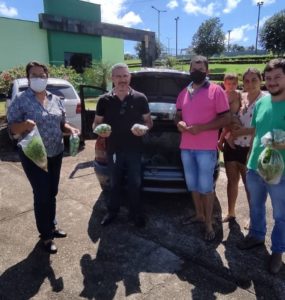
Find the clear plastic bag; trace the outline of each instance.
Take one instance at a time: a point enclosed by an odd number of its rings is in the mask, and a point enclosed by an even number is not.
[[[39,167],[44,170],[47,171],[47,155],[46,150],[39,132],[37,126],[35,126],[34,129],[21,139],[18,145],[20,145],[25,155],[31,160]]]
[[[259,174],[267,183],[272,184],[277,184],[279,183],[283,173],[284,169],[284,162],[281,154],[278,150],[274,149],[269,145],[265,147],[265,148],[261,153],[258,159],[258,163],[257,170]]]
[[[69,139],[70,143],[69,148],[70,146],[70,155],[72,156],[76,156],[78,152],[79,148],[80,139],[78,135],[76,134],[72,134]]]

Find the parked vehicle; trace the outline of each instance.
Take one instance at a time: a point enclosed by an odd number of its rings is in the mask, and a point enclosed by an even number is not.
[[[143,156],[142,160],[143,170],[143,181],[142,190],[149,192],[180,193],[187,192],[179,146],[180,140],[180,135],[174,122],[176,107],[175,103],[179,93],[183,88],[189,84],[189,74],[184,72],[170,70],[152,69],[146,69],[132,73],[131,87],[143,93],[147,96],[152,117],[154,124],[153,128],[143,137]],[[91,126],[94,119],[95,109],[86,109],[85,102],[91,98],[96,99],[100,93],[105,92],[95,87],[93,96],[91,92],[93,87],[87,86],[81,86],[80,92],[82,111],[82,134],[87,139],[92,139],[96,138]],[[108,190],[109,180],[107,169],[106,148],[105,138],[98,137],[95,146],[95,157],[94,166],[95,172],[103,190]],[[214,176],[216,182],[219,172],[219,164],[217,164]]]
[[[48,78],[47,90],[61,98],[66,112],[66,117],[67,121],[75,127],[81,130],[81,109],[80,98],[78,94],[72,84],[66,80],[57,78]],[[18,92],[22,92],[28,88],[28,82],[27,78],[18,78],[20,79],[15,79],[12,83],[9,91],[5,98],[6,98],[6,103],[5,105],[6,111],[6,115],[8,108]],[[5,97],[2,94],[1,97]]]

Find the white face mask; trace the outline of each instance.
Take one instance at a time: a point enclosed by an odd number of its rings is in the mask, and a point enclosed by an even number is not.
[[[31,78],[30,81],[30,88],[35,92],[41,92],[45,90],[47,85],[47,78]]]

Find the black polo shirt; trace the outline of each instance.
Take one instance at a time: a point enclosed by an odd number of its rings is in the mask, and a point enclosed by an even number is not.
[[[142,137],[135,136],[131,131],[131,127],[136,123],[144,124],[142,115],[149,113],[149,108],[146,96],[143,94],[132,89],[122,102],[112,91],[103,95],[99,98],[96,110],[96,114],[99,116],[104,117],[103,122],[108,124],[112,127],[112,132],[109,138],[107,138],[107,153],[113,153],[122,151],[126,152],[131,151],[141,151],[142,145]]]

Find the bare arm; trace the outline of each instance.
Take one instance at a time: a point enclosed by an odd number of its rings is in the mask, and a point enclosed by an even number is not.
[[[36,124],[33,120],[27,119],[26,121],[18,123],[13,123],[9,125],[10,130],[13,135],[21,135],[25,133],[25,132],[29,132],[33,130],[33,129]]]
[[[234,128],[231,132],[233,138],[237,138],[238,136],[247,135],[253,135],[255,131],[255,129],[253,128],[240,127],[240,128],[235,130]]]
[[[144,113],[143,118],[144,122],[146,126],[150,129],[153,127],[153,122],[151,116],[151,114],[149,113],[145,114]]]
[[[231,116],[230,112],[226,112],[222,114],[217,116],[215,119],[207,123],[203,124],[194,124],[187,127],[187,131],[194,135],[195,135],[204,131],[215,130],[219,129],[228,125],[231,121]]]

